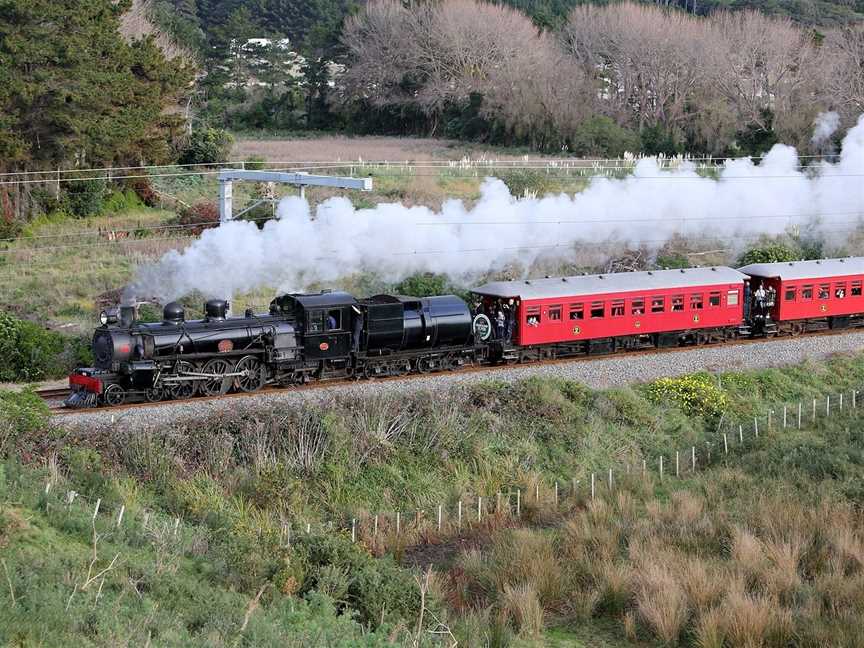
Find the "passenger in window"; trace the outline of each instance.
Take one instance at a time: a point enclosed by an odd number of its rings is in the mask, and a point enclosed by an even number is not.
[[[827,288],[827,287],[822,286],[824,287],[820,287],[819,292],[819,299],[828,299],[829,297],[829,292]]]
[[[497,336],[498,338],[503,340],[505,335],[506,324],[506,318],[503,305],[499,304],[496,312],[496,316],[495,320]]]
[[[539,317],[535,315],[529,315],[527,319],[527,323],[529,326],[536,327],[539,325]]]
[[[835,294],[836,298],[841,299],[845,298],[845,290],[842,288],[837,288]]]
[[[640,316],[644,314],[644,308],[642,304],[634,304],[633,309],[633,315]]]
[[[327,326],[327,330],[335,330],[337,327],[337,321],[334,315],[331,313],[329,313],[326,322]]]

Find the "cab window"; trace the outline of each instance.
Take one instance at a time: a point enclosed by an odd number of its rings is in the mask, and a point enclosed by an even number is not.
[[[342,319],[342,313],[341,309],[334,309],[327,312],[327,316],[325,320],[325,324],[326,330],[338,330],[342,329],[341,321]]]
[[[307,312],[307,333],[320,333],[324,331],[324,310],[312,310]]]

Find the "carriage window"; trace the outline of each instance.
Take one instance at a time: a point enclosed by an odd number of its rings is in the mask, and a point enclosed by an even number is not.
[[[796,287],[787,287],[785,291],[785,298],[784,296],[785,301],[795,301],[796,295]]]
[[[727,292],[727,306],[736,306],[738,303],[738,290],[732,290]]]
[[[623,300],[617,300],[612,302],[611,307],[611,317],[620,317],[624,315],[625,306]]]
[[[562,306],[560,305],[549,306],[548,316],[550,321],[560,321],[562,317]]]
[[[315,310],[307,312],[307,333],[319,333],[324,331],[324,311],[320,310]]]
[[[851,296],[862,296],[862,285],[861,281],[851,282]]]
[[[691,295],[690,302],[690,306],[691,310],[699,310],[703,309],[703,294],[695,294]]]
[[[581,304],[571,304],[569,308],[569,320],[580,320],[584,319],[584,305],[580,303]]]
[[[830,288],[829,284],[821,284],[819,287],[819,299],[829,299],[830,293],[829,288]]]
[[[651,299],[651,313],[662,313],[665,308],[665,299],[662,297],[656,297]]]
[[[835,298],[840,299],[844,299],[846,296],[846,290],[845,283],[839,283],[834,285],[834,294]]]
[[[801,300],[811,300],[813,297],[813,285],[806,285],[802,287],[801,294]]]
[[[679,296],[673,296],[672,301],[671,310],[674,312],[680,312],[684,310],[684,299],[683,295]]]
[[[631,311],[632,315],[640,316],[644,315],[645,309],[645,303],[643,298],[632,299]]]
[[[713,292],[709,294],[709,307],[719,307],[721,302],[721,296],[719,292]]]
[[[604,318],[604,302],[593,302],[591,305],[590,317],[593,319],[598,318]]]
[[[536,327],[540,325],[540,307],[527,307],[526,314],[526,325]]]

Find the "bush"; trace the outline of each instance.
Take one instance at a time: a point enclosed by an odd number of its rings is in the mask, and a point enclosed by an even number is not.
[[[180,164],[212,164],[226,161],[230,154],[233,143],[233,137],[226,130],[213,128],[206,128],[194,132],[189,136],[187,144],[182,153],[179,160]]]
[[[30,322],[17,319],[0,312],[0,382],[11,382],[39,380],[62,373],[63,367],[61,356],[64,350],[64,341],[60,334],[50,331]]]
[[[219,208],[215,203],[208,201],[201,201],[190,206],[181,208],[178,213],[177,223],[181,225],[188,226],[188,230],[191,234],[198,235],[206,229],[217,227],[220,221]]]
[[[97,179],[91,180],[82,180],[69,183],[66,189],[68,206],[71,213],[80,218],[97,215],[103,212],[107,190],[106,181]]]
[[[523,169],[516,169],[497,174],[502,181],[503,181],[510,191],[511,195],[515,197],[522,197],[532,193],[538,196],[542,196],[553,191],[554,188],[547,174],[539,171]]]
[[[737,263],[739,267],[755,263],[765,263],[784,262],[797,260],[798,256],[794,250],[787,245],[780,243],[773,243],[752,248],[743,253],[738,259]]]
[[[661,378],[647,385],[647,398],[656,404],[673,403],[679,407],[687,414],[693,416],[703,416],[709,418],[716,418],[722,415],[728,402],[726,394],[715,384],[710,375],[706,374],[695,374],[674,378]]]
[[[608,117],[598,116],[587,119],[577,126],[570,139],[570,147],[575,155],[592,156],[621,157],[626,152],[640,150],[640,141],[639,136],[631,131],[620,126]]]
[[[139,197],[132,189],[124,191],[112,191],[108,192],[107,197],[104,201],[101,211],[108,213],[120,213],[142,207],[143,204]]]
[[[47,425],[49,413],[47,406],[41,398],[31,391],[27,390],[20,392],[0,391],[0,457],[5,457],[16,444],[17,440],[25,435],[39,432],[45,429]]]
[[[140,201],[145,205],[149,207],[157,207],[160,203],[160,199],[149,178],[137,178],[129,180],[126,186],[137,195]]]
[[[409,276],[394,286],[393,291],[397,294],[418,297],[425,297],[446,294],[448,290],[448,281],[445,275],[430,273],[422,273]]]

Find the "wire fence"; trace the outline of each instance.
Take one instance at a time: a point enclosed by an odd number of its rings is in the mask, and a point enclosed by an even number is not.
[[[816,398],[776,404],[755,417],[745,420],[724,419],[706,442],[670,449],[665,453],[636,460],[610,462],[609,467],[584,473],[567,480],[544,481],[538,478],[496,492],[463,494],[454,500],[424,506],[315,519],[287,514],[272,522],[279,530],[282,545],[289,548],[298,535],[339,534],[353,542],[380,548],[414,542],[420,544],[432,539],[438,542],[470,535],[481,528],[530,522],[540,513],[560,513],[595,500],[612,497],[620,490],[639,482],[674,483],[694,476],[704,469],[723,464],[754,446],[767,433],[800,430],[860,409],[861,390],[848,390]],[[61,490],[55,486],[57,478],[51,478],[45,484],[41,500],[46,512],[89,512],[95,529],[119,529],[131,525],[141,534],[162,544],[193,541],[198,531],[185,525],[180,517],[171,517],[136,506],[133,513],[122,503],[104,507],[102,498],[85,496],[73,490]]]

